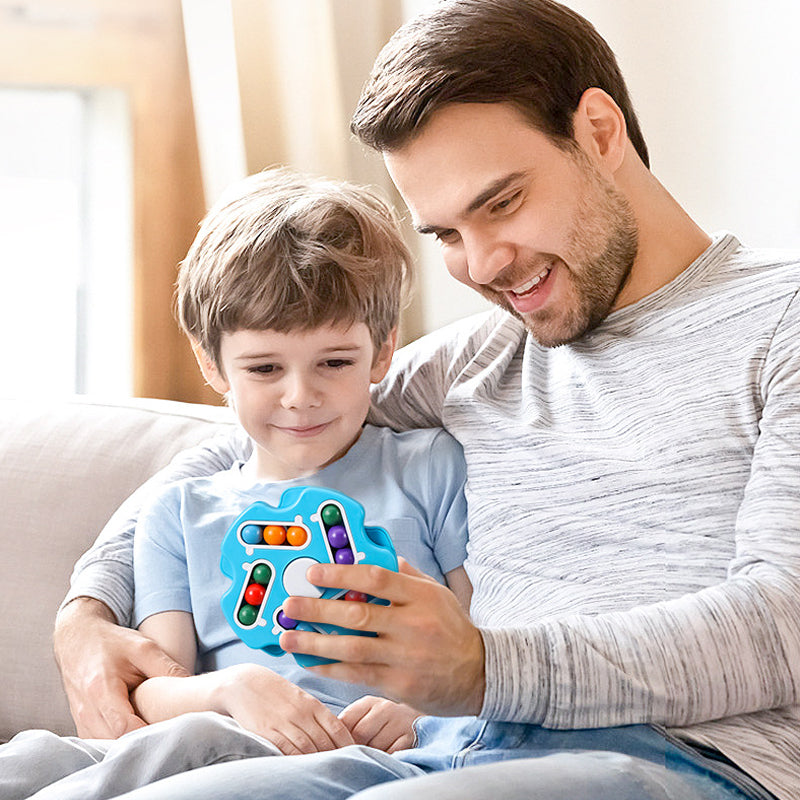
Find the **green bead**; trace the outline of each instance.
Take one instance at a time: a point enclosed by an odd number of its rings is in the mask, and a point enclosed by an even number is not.
[[[265,586],[268,585],[271,577],[271,568],[266,564],[262,563],[255,566],[251,575],[251,579],[257,583]]]
[[[243,604],[239,610],[237,616],[240,623],[245,626],[251,625],[255,622],[258,615],[258,609],[254,606],[247,604]]]
[[[321,509],[321,518],[326,527],[339,524],[342,522],[342,516],[339,507],[333,504],[329,504]]]

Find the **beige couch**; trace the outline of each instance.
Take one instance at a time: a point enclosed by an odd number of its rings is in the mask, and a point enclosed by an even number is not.
[[[87,549],[117,506],[141,483],[169,461],[174,454],[234,425],[229,409],[151,400],[108,402],[75,398],[64,400],[0,400],[0,655],[0,742],[27,728],[46,728],[63,734],[75,732],[52,653],[51,638],[54,616],[67,588],[73,563]]]

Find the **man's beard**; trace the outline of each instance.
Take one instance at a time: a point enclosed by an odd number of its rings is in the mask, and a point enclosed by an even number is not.
[[[556,263],[562,288],[566,286],[570,296],[569,302],[549,303],[542,309],[524,314],[517,312],[503,293],[489,286],[479,287],[482,294],[520,319],[538,342],[545,347],[554,347],[576,341],[601,324],[610,312],[632,269],[638,248],[638,229],[633,211],[624,195],[602,177],[581,150],[575,157],[582,165],[587,187],[578,201],[575,217],[563,258],[544,258]],[[542,258],[535,265],[515,264],[503,279],[503,285],[510,286],[509,274],[517,275],[521,282],[542,270]]]

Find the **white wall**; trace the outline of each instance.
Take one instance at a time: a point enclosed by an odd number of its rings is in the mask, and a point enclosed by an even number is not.
[[[800,21],[800,5],[794,0],[566,0],[566,4],[592,21],[616,53],[630,89],[650,151],[653,173],[707,231],[728,229],[753,246],[800,247],[800,141],[800,105],[795,94],[800,71],[800,47],[796,44]],[[439,261],[435,245],[425,245],[419,280],[426,329],[431,329],[483,306],[483,301],[464,287],[455,286]],[[408,16],[436,0],[405,0],[404,10]]]

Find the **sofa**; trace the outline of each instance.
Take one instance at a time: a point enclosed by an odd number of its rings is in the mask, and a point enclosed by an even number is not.
[[[130,400],[108,401],[83,397],[0,400],[0,654],[0,743],[26,728],[45,728],[61,734],[75,733],[52,650],[52,631],[55,614],[67,590],[73,564],[91,544],[115,509],[133,490],[170,461],[177,452],[233,428],[235,424],[231,409],[161,400]]]

